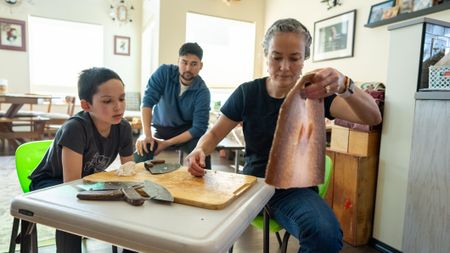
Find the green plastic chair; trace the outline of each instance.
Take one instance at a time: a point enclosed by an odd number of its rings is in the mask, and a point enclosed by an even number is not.
[[[31,181],[28,177],[35,168],[41,161],[52,142],[52,140],[44,140],[40,141],[34,141],[22,144],[16,149],[15,158],[16,166],[16,170],[19,182],[23,192],[25,193],[29,192],[29,188]],[[15,252],[15,248],[16,244],[21,239],[18,239],[18,233],[19,223],[20,219],[14,218],[12,231],[11,236],[9,251],[11,253]],[[35,240],[37,238],[32,238]]]
[[[290,235],[286,230],[282,240],[279,232],[284,229],[277,221],[273,219],[269,219],[269,232],[275,233],[281,250],[281,253],[285,253],[287,249],[287,246]],[[323,198],[325,197],[329,184],[331,180],[332,172],[332,167],[333,167],[331,158],[327,155],[325,158],[325,174],[324,183],[319,185],[318,186],[319,195]],[[263,230],[264,228],[264,215],[258,215],[251,223],[254,227]],[[268,248],[267,250],[263,252],[268,252]],[[266,212],[266,209],[263,210]]]

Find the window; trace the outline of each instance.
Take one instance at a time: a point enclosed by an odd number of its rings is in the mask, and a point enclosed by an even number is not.
[[[30,88],[32,93],[73,94],[77,94],[77,82],[80,71],[87,68],[103,66],[103,27],[99,25],[51,19],[29,16],[29,50],[30,72]]]
[[[186,28],[186,41],[191,42],[197,42],[203,49],[203,68],[200,73],[201,76],[209,87],[222,88],[230,88],[235,87],[244,82],[253,79],[255,42],[255,24],[253,23],[209,16],[191,13],[187,13]]]

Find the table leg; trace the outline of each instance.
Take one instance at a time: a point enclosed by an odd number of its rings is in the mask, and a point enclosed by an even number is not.
[[[23,105],[24,104],[11,104],[7,111],[6,110],[5,117],[10,118],[16,115],[20,109]]]
[[[235,173],[239,173],[239,165],[240,151],[239,149],[235,149]]]
[[[34,122],[34,131],[39,134],[39,139],[44,139],[45,129],[46,124],[47,120],[39,120]]]
[[[269,215],[267,207],[264,207],[263,215],[264,219],[263,230],[263,253],[269,253]]]
[[[32,252],[32,243],[33,245],[32,231],[34,228],[34,224],[26,221],[25,220],[21,220],[21,224],[20,241],[20,252],[23,253],[27,253]]]
[[[184,164],[184,160],[183,160],[184,158],[184,154],[182,150],[180,148],[178,151],[179,161],[179,162],[182,166]]]

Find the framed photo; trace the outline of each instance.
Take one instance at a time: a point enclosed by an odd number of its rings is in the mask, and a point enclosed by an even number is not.
[[[120,36],[114,36],[114,54],[119,55],[124,55],[129,56],[130,54],[130,37]]]
[[[383,15],[385,11],[391,9],[395,4],[395,0],[389,0],[384,2],[383,2],[373,5],[372,5],[369,16],[368,23],[369,24],[383,20]]]
[[[428,8],[432,6],[433,4],[433,0],[414,0],[413,7],[413,11],[416,11]]]
[[[313,61],[322,61],[341,58],[352,57],[353,53],[354,36],[356,15],[356,9],[342,14],[318,21],[314,23],[314,40]]]
[[[409,13],[413,11],[413,8],[414,0],[400,0],[399,7],[400,5],[400,12],[401,14],[405,13]]]
[[[26,36],[25,21],[9,19],[0,18],[0,49],[4,49],[20,51],[26,51]]]
[[[383,20],[392,18],[393,17],[397,16],[398,12],[399,14],[399,8],[400,10],[399,6],[396,6],[392,7],[388,9],[387,9],[383,12],[383,16],[382,18]]]

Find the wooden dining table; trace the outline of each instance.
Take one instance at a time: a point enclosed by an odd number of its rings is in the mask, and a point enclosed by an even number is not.
[[[52,95],[36,94],[18,94],[6,93],[4,94],[0,94],[0,104],[9,104],[9,106],[4,112],[0,112],[0,139],[4,145],[5,140],[9,142],[11,149],[16,149],[20,144],[30,140],[42,139],[45,126],[49,118],[43,117],[40,112],[29,111],[25,113],[19,110],[26,104],[37,104],[44,100],[48,100],[52,98]],[[22,129],[16,130],[18,127],[22,127]]]
[[[0,104],[10,104],[9,108],[7,109],[5,114],[1,116],[11,118],[16,117],[19,111],[25,103],[26,104],[38,104],[40,100],[51,99],[52,97],[51,95],[37,94],[17,94],[7,93],[3,94],[0,94]]]

